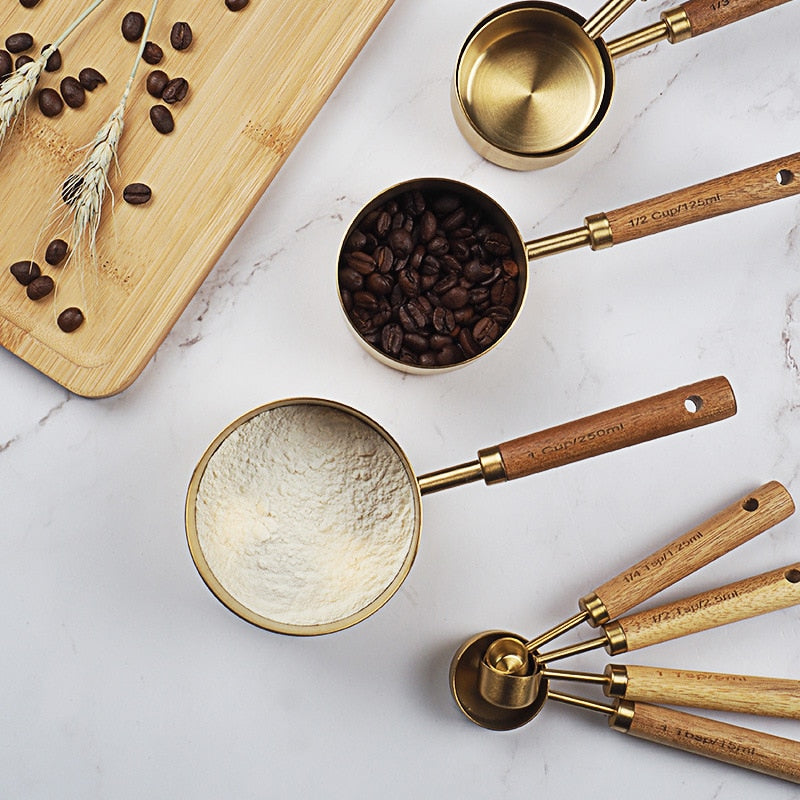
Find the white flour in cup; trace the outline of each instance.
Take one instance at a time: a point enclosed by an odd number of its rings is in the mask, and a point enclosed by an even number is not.
[[[196,503],[196,529],[200,548],[213,575],[232,597],[256,614],[287,625],[314,626],[337,622],[365,608],[389,586],[403,566],[415,536],[415,489],[399,455],[377,431],[355,416],[332,407],[307,403],[281,406],[264,411],[239,426],[219,446],[209,460],[199,484]]]

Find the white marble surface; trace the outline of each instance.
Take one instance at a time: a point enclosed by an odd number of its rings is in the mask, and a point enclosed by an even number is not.
[[[617,94],[607,121],[586,148],[561,166],[535,173],[512,173],[481,160],[459,137],[448,106],[449,79],[457,50],[472,25],[495,6],[483,0],[398,0],[139,380],[119,397],[89,401],[72,395],[6,352],[0,352],[0,585],[2,589],[0,795],[7,798],[550,797],[639,798],[645,790],[685,798],[796,798],[792,784],[614,734],[600,716],[556,705],[516,732],[494,734],[462,717],[448,693],[450,655],[467,636],[494,626],[532,635],[575,611],[577,597],[750,490],[774,478],[800,497],[800,204],[792,198],[601,252],[579,251],[536,263],[524,315],[499,349],[467,369],[431,377],[407,376],[378,364],[352,340],[334,297],[335,259],[342,232],[362,203],[397,179],[438,174],[473,182],[506,206],[527,238],[576,227],[583,217],[790,153],[797,148],[800,112],[797,40],[800,16],[796,2],[695,41],[658,45],[617,65]],[[417,560],[401,590],[379,613],[343,633],[303,640],[264,632],[236,618],[207,591],[190,560],[183,527],[184,494],[193,467],[215,434],[248,408],[286,396],[315,395],[355,405],[393,432],[419,473],[473,458],[477,448],[719,373],[731,379],[739,402],[738,416],[719,424],[496,487],[473,485],[424,499],[425,524]],[[615,661],[800,678],[800,611],[793,608],[635,653]],[[673,598],[793,562],[800,522],[792,518],[664,593]],[[615,35],[655,20],[667,3],[638,2],[612,30]],[[747,716],[737,722],[799,740],[798,722]],[[603,650],[574,659],[574,666],[599,671],[610,659]],[[593,3],[576,0],[575,9],[588,16]]]

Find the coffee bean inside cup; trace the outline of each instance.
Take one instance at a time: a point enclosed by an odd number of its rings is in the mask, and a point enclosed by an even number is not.
[[[371,207],[356,220],[344,244],[339,263],[339,288],[342,304],[353,327],[365,342],[393,360],[422,367],[445,367],[473,358],[493,345],[509,326],[519,308],[522,288],[510,238],[489,213],[470,198],[448,189],[406,191]]]

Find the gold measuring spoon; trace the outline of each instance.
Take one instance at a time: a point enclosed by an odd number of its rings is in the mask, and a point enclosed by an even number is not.
[[[602,675],[576,671],[562,671],[546,667],[540,671],[542,676],[550,680],[561,680],[600,685],[606,696],[629,700],[751,714],[756,715],[800,719],[800,681],[787,679],[635,665],[608,664]]]
[[[725,377],[715,377],[518,438],[480,451],[477,460],[416,477],[402,449],[382,427],[357,410],[327,400],[301,398],[264,405],[235,420],[214,439],[197,465],[187,490],[186,527],[189,549],[202,579],[223,604],[247,621],[271,631],[301,635],[329,633],[355,624],[378,610],[399,588],[414,562],[421,528],[421,495],[479,480],[490,484],[518,478],[730,417],[737,411],[733,392]],[[355,486],[332,454],[355,457]],[[378,521],[382,527],[373,536],[367,526]],[[325,511],[322,522],[314,514],[317,506]],[[313,482],[319,483],[324,496],[316,496]]]
[[[351,292],[338,283],[340,303],[352,333],[366,350],[385,365],[410,373],[427,374],[454,369],[477,360],[502,342],[521,312],[527,294],[529,261],[586,246],[596,250],[800,193],[800,153],[796,153],[607,212],[588,216],[581,227],[526,242],[512,219],[496,201],[470,185],[444,178],[419,178],[401,183],[380,193],[361,210],[347,230],[339,253],[340,279],[348,262],[359,261],[366,281],[379,270],[373,253],[388,250],[393,230],[369,230],[372,243],[353,250],[353,236],[391,202],[408,210],[400,214],[415,245],[420,241],[424,212],[441,197],[459,199],[461,208],[496,227],[507,239],[507,255],[492,255],[476,236],[462,241],[469,252],[454,275],[469,288],[474,288],[464,273],[464,265],[476,257],[475,248],[489,268],[506,271],[509,259],[516,273],[516,296],[503,311],[506,319],[487,342],[485,335],[487,318],[494,319],[491,307],[452,333],[454,342],[459,344],[461,333],[470,332],[471,342],[461,361],[439,360],[432,364],[422,364],[412,351],[400,344],[398,356],[382,347],[382,327],[394,319],[390,312],[382,323],[376,321],[384,311],[389,311],[390,302],[367,291]],[[388,262],[389,272],[378,276],[384,281],[397,282],[386,290],[402,289],[397,269],[406,269],[408,257]],[[420,310],[417,333],[434,340],[434,314]],[[454,234],[435,236],[432,240],[457,250]],[[452,265],[434,273],[445,279],[452,279]],[[416,298],[409,294],[404,300],[408,304]],[[431,309],[442,299],[432,298]]]
[[[458,128],[470,145],[483,157],[505,168],[528,170],[560,163],[579,149],[598,128],[610,108],[615,82],[614,59],[664,39],[674,43],[703,34],[783,3],[788,0],[727,0],[718,4],[704,0],[691,0],[662,14],[660,22],[607,44],[599,36],[605,25],[594,26],[569,9],[549,2],[518,2],[498,9],[476,24],[459,53],[451,87],[451,106]]]
[[[800,604],[800,562],[757,575],[671,603],[612,621],[601,626],[603,636],[546,653],[532,652],[528,643],[513,633],[498,631],[479,634],[462,645],[451,663],[451,688],[460,708],[476,723],[490,727],[501,725],[517,726],[538,713],[542,669],[554,661],[603,647],[612,656]]]

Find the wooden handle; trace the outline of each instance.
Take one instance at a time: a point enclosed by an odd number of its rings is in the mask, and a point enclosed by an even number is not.
[[[662,744],[797,783],[800,782],[800,742],[690,714],[644,703],[628,703],[624,701],[620,705],[620,711],[608,719],[611,726],[645,740]],[[621,712],[627,710],[633,715],[626,720]]]
[[[647,599],[790,516],[796,508],[789,492],[778,481],[771,481],[753,491],[712,517],[597,588],[594,593],[601,602],[609,620],[625,613]]]
[[[653,702],[657,703],[788,718],[800,719],[800,681],[787,679],[673,669],[633,665],[626,665],[624,669],[626,677],[624,698],[628,700]]]
[[[736,413],[736,402],[729,382],[723,377],[716,377],[542,431],[518,438],[497,446],[502,462],[506,480],[536,473],[559,466],[728,418]]]
[[[618,630],[624,634],[624,648],[610,650],[615,653],[633,650],[792,606],[800,603],[800,563],[792,565],[746,579],[653,609],[625,617],[608,624],[606,630]]]
[[[764,11],[787,2],[789,0],[690,0],[681,6],[690,23],[691,37],[696,37],[700,35],[746,18],[759,12]]]
[[[605,214],[610,226],[612,244],[621,243],[775,200],[800,193],[800,152],[648,200],[632,204]]]

